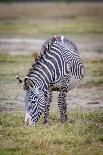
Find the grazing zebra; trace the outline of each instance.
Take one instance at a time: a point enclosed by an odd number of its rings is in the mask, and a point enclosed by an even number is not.
[[[68,121],[67,120],[67,110],[66,95],[69,90],[77,86],[83,78],[84,76],[84,67],[82,63],[82,61],[79,55],[78,50],[74,43],[67,38],[62,36],[54,36],[46,41],[43,45],[41,49],[41,53],[35,64],[33,64],[24,80],[24,90],[26,90],[25,102],[26,112],[25,122],[30,125],[35,125],[38,120],[39,119],[41,114],[44,112],[44,123],[48,123],[48,117],[50,105],[52,97],[52,90],[56,88],[58,88],[60,91],[58,99],[58,104],[60,111],[60,118],[62,122]]]

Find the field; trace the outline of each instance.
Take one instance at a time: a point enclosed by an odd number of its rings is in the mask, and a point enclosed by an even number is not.
[[[33,155],[31,154],[40,155],[102,155],[103,153],[103,8],[103,3],[29,3],[17,3],[5,4],[1,3],[0,6],[0,155]],[[34,38],[34,43],[38,40],[44,40],[53,34],[59,34],[67,36],[73,40],[74,40],[80,51],[80,54],[83,60],[85,67],[85,78],[80,86],[69,92],[67,96],[69,121],[65,124],[61,124],[59,117],[59,111],[57,105],[57,100],[58,92],[53,92],[53,101],[51,106],[49,122],[47,125],[43,125],[43,115],[35,127],[29,127],[25,126],[24,121],[25,113],[24,108],[23,97],[25,93],[16,83],[15,78],[16,74],[19,74],[22,79],[23,79],[34,60],[32,57],[33,52],[40,52],[36,50],[32,42],[33,51],[27,43],[10,42],[9,44],[3,43],[3,39],[9,40],[26,39],[30,41]],[[41,46],[41,42],[38,43],[38,50]]]

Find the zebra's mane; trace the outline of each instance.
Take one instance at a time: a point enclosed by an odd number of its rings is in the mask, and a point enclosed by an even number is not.
[[[43,61],[46,54],[50,49],[54,42],[57,41],[56,38],[56,36],[52,36],[54,37],[50,38],[42,45],[43,49],[38,57],[37,54],[34,54],[35,61],[29,69],[27,74],[26,75],[25,80],[24,78],[24,83],[23,88],[24,90],[28,90],[30,85],[30,79],[29,81],[27,77],[31,77],[30,76],[34,71],[35,69],[36,71],[36,65],[37,67],[39,63],[42,59]]]
[[[26,76],[28,77],[32,74],[35,69],[35,65],[36,67],[42,59],[43,60],[47,52],[48,52],[55,41],[56,40],[56,36],[54,36],[50,39],[49,39],[43,44],[44,48],[42,52],[43,53],[39,53],[41,54],[37,56],[37,54],[34,55],[35,62],[33,63],[28,72]],[[46,42],[47,46],[45,46],[45,44]]]
[[[35,60],[29,69],[27,74],[26,75],[25,80],[24,78],[24,83],[23,88],[24,90],[28,90],[29,87],[28,87],[30,83],[29,84],[30,80],[28,83],[27,77],[31,77],[30,76],[34,71],[35,69],[36,71],[36,66],[38,65],[40,61],[44,59],[45,56],[47,51],[49,50],[47,49],[42,52],[44,53],[41,53],[41,54],[37,56],[36,54],[35,59]]]

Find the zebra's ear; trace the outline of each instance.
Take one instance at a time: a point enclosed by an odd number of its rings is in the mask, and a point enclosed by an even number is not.
[[[18,84],[21,84],[23,81],[18,77],[20,76],[16,75],[16,80]]]
[[[28,90],[30,85],[30,81],[29,77],[25,77],[24,79],[24,83],[23,88],[24,90]]]

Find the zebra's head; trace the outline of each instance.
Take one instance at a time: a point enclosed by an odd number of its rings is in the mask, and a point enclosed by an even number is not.
[[[25,88],[26,92],[25,99],[24,98],[25,106],[26,113],[25,122],[26,124],[32,126],[30,125],[35,125],[38,120],[39,119],[41,114],[44,112],[45,108],[45,98],[44,93],[41,89],[40,91],[40,88],[35,86],[32,80],[28,78],[25,78],[24,83],[26,90]]]

